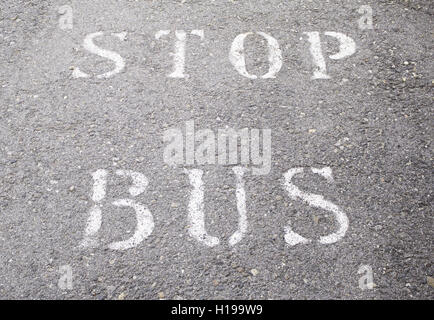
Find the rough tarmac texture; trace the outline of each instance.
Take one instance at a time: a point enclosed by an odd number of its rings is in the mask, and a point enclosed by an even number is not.
[[[204,1],[28,1],[17,0],[0,2],[0,284],[0,298],[51,299],[160,299],[432,299],[434,295],[427,278],[433,275],[432,157],[433,117],[433,4],[432,0],[386,1]],[[205,172],[205,205],[208,233],[221,237],[222,245],[210,249],[191,238],[187,230],[188,195],[191,188],[182,167],[170,168],[163,161],[163,132],[169,128],[183,128],[187,120],[194,120],[198,128],[268,128],[272,130],[272,171],[266,176],[245,175],[249,232],[233,249],[226,239],[235,231],[237,220],[233,175],[228,166],[200,166]],[[136,248],[121,252],[108,249],[106,244],[124,238],[135,226],[134,213],[110,205],[116,199],[128,197],[128,182],[111,175],[104,204],[104,221],[100,233],[101,247],[93,249],[79,249],[92,201],[92,172],[103,167],[113,173],[120,168],[144,172],[151,184],[139,200],[150,208],[155,220],[154,232]],[[283,173],[292,167],[332,167],[335,184],[308,173],[293,179],[301,189],[322,195],[346,212],[351,223],[344,239],[332,245],[309,244],[290,247],[285,241],[283,228],[290,220],[296,231],[312,239],[333,232],[336,226],[333,217],[298,200],[291,200],[281,186]],[[285,64],[275,79],[248,80],[237,73],[227,58],[234,36],[247,31],[263,31],[278,39]],[[326,60],[331,80],[311,80],[313,65],[304,31],[338,31],[353,37],[357,45],[356,54],[342,61]],[[96,31],[129,33],[125,42],[106,35],[97,44],[118,52],[128,64],[123,72],[109,79],[72,79],[73,66],[94,74],[110,71],[114,64],[82,49],[83,37]],[[187,79],[168,79],[172,64],[173,36],[156,41],[154,34],[161,29],[204,29],[205,42],[190,37],[187,50]],[[268,68],[265,44],[259,36],[246,39],[247,66],[251,73],[264,74]],[[374,9],[374,30],[358,30],[358,7],[368,4]],[[58,6],[70,4],[74,11],[74,30],[61,30],[58,26]],[[372,266],[375,286],[373,290],[360,290],[358,269],[362,265]],[[73,271],[73,290],[59,289],[59,266],[70,265]],[[328,41],[324,50],[330,54],[336,52],[336,42]]]

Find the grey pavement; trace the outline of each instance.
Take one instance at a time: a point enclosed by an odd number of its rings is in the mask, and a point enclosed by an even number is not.
[[[432,174],[433,100],[433,26],[434,4],[432,0],[360,1],[308,1],[150,0],[42,1],[0,1],[0,299],[434,299]],[[168,166],[163,160],[165,130],[184,127],[192,119],[198,129],[241,128],[272,129],[271,170],[267,175],[244,174],[248,228],[243,240],[231,247],[227,241],[238,226],[234,176],[230,165]],[[279,41],[283,64],[275,79],[248,79],[238,73],[227,58],[236,35],[250,31],[267,33]],[[349,228],[343,238],[334,244],[309,243],[292,246],[285,241],[283,228],[290,223],[299,234],[315,240],[336,230],[337,224],[331,213],[290,197],[282,185],[284,172],[296,167],[332,168],[334,180],[333,184],[307,170],[292,180],[303,191],[321,195],[339,207],[349,218]],[[134,248],[120,251],[108,248],[109,243],[130,237],[136,224],[134,211],[113,206],[114,200],[132,197],[128,194],[130,182],[113,174],[120,168],[143,173],[150,182],[146,191],[135,199],[149,208],[155,224],[152,234]],[[204,170],[206,227],[209,234],[220,237],[220,245],[211,248],[190,237],[187,221],[190,186],[184,167]],[[80,248],[92,205],[93,172],[102,168],[109,172],[106,197],[102,203],[103,222],[98,235],[100,244],[97,248]],[[248,72],[262,76],[268,71],[267,44],[258,34],[244,40]],[[170,78],[175,30],[204,30],[204,40],[192,35],[187,38],[185,69],[186,78]],[[101,47],[116,52],[125,60],[125,69],[106,80],[94,76],[114,69],[114,63],[82,48],[86,34],[105,32],[96,42]],[[329,79],[311,79],[315,67],[305,32],[320,31]],[[351,56],[337,61],[327,58],[339,50],[337,40],[323,35],[326,31],[340,32],[354,39],[358,50]],[[359,29],[359,9],[363,4],[373,7],[373,29]],[[68,5],[73,9],[73,29],[59,29],[59,6]],[[359,267],[372,267],[373,288],[361,289]],[[58,287],[64,265],[72,272],[72,287]],[[78,68],[92,76],[76,79],[71,75]],[[173,32],[157,40],[154,33],[167,29]],[[127,32],[123,42],[110,34]]]

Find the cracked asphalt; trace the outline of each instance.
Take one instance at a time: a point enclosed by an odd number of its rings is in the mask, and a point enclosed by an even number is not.
[[[242,1],[54,0],[0,1],[0,299],[434,299],[432,184],[433,90],[433,26],[434,2],[430,0]],[[234,178],[230,166],[213,165],[193,166],[204,171],[206,225],[208,233],[220,237],[221,245],[211,248],[196,241],[188,233],[187,214],[190,184],[182,166],[172,167],[163,162],[164,130],[183,127],[193,119],[198,129],[247,128],[272,129],[271,168],[269,175],[245,175],[248,230],[241,242],[231,248],[227,240],[236,229],[237,215]],[[276,38],[282,51],[283,67],[274,79],[249,79],[239,74],[227,59],[231,44],[238,33],[262,31]],[[284,241],[284,227],[290,222],[296,231],[313,240],[336,230],[336,222],[330,213],[290,198],[282,186],[283,173],[294,167],[331,167],[334,184],[308,171],[294,178],[294,184],[304,191],[322,195],[347,214],[350,226],[343,239],[327,246],[316,242],[291,246]],[[134,212],[112,206],[113,200],[132,197],[128,194],[129,182],[112,174],[119,168],[143,173],[150,180],[146,192],[136,198],[152,212],[155,224],[152,234],[135,248],[122,251],[109,250],[107,243],[127,238],[136,225]],[[354,55],[341,60],[326,59],[329,80],[311,80],[314,67],[304,32],[338,31],[351,37],[358,47]],[[80,248],[92,204],[92,173],[101,168],[110,172],[103,207],[103,223],[99,233],[100,247]],[[113,63],[83,49],[83,40],[89,33],[104,32],[97,45],[118,53],[127,64],[121,72],[107,79],[75,79],[71,73],[77,68],[93,75],[113,70]],[[204,30],[204,40],[189,36],[186,48],[186,79],[167,78],[172,69],[173,34],[156,41],[155,32],[163,30]],[[260,36],[251,36],[245,41],[247,69],[253,74],[263,75],[268,70],[267,45]],[[358,27],[359,6],[371,5],[374,17],[373,29],[363,30]],[[373,268],[373,290],[360,290],[358,269],[364,264]],[[73,11],[73,29],[59,29],[59,6],[70,5]],[[72,273],[72,288],[60,288],[61,266],[68,266]],[[321,38],[325,57],[337,52],[337,42]],[[127,32],[123,42],[109,34]]]

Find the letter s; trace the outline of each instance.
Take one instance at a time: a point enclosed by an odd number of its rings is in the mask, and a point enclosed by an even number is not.
[[[102,32],[98,32],[87,35],[84,40],[83,45],[86,50],[101,57],[108,59],[115,62],[115,68],[108,72],[95,76],[98,78],[108,78],[122,71],[125,67],[125,63],[123,58],[116,52],[100,48],[93,42],[95,38],[105,34]],[[79,68],[75,68],[73,72],[73,78],[86,78],[90,77],[90,75],[81,71]],[[121,41],[125,39],[126,33],[112,33],[112,36],[118,37]]]
[[[331,244],[338,241],[344,237],[349,225],[349,221],[347,215],[339,209],[339,207],[333,203],[327,200],[325,200],[323,196],[305,192],[296,187],[291,181],[294,176],[303,172],[304,168],[294,168],[287,171],[284,175],[284,187],[292,199],[296,199],[299,198],[308,203],[310,206],[323,209],[331,212],[334,214],[339,226],[338,230],[334,233],[320,237],[319,242],[322,244]],[[285,239],[288,244],[292,246],[301,243],[308,243],[312,241],[303,237],[293,231],[289,225],[285,229]],[[328,166],[322,169],[310,168],[314,174],[318,174],[325,178],[329,182],[333,182],[332,171]]]

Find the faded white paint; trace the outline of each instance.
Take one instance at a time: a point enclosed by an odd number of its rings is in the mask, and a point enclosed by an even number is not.
[[[170,54],[173,56],[173,62],[174,68],[172,73],[168,75],[168,77],[175,78],[184,78],[188,76],[185,73],[186,45],[187,39],[187,35],[186,31],[182,30],[175,30],[175,35],[176,39],[174,49],[175,49],[173,53]],[[154,35],[157,40],[164,36],[170,35],[170,30],[160,30]],[[190,33],[199,37],[203,40],[204,38],[204,30],[194,30]]]
[[[191,33],[192,35],[196,35],[196,36],[200,37],[200,38],[203,42],[204,38],[204,30],[199,30],[195,29],[197,30],[192,30]]]
[[[198,169],[185,170],[186,174],[188,174],[190,183],[193,188],[190,195],[190,199],[188,209],[188,214],[189,232],[192,237],[210,247],[214,247],[220,243],[220,240],[216,237],[208,235],[205,226],[204,203],[204,187],[202,179],[203,171]],[[246,198],[244,186],[243,176],[247,169],[240,167],[234,167],[233,169],[236,179],[236,192],[237,210],[239,215],[238,224],[238,229],[231,236],[228,243],[233,246],[242,240],[246,233],[248,228],[248,224],[246,210]]]
[[[155,37],[156,40],[158,40],[162,37],[170,34],[170,30],[158,30],[160,31],[156,32]]]
[[[125,250],[136,247],[138,245],[152,233],[154,225],[153,217],[149,210],[142,205],[130,199],[121,199],[123,200],[114,201],[113,205],[120,207],[129,207],[133,208],[136,214],[137,222],[135,233],[128,239],[123,241],[115,242],[109,244],[109,248],[115,250]]]
[[[73,69],[72,76],[74,78],[89,78],[90,76],[90,75],[86,73],[81,71],[78,67],[77,67]]]
[[[229,54],[229,59],[234,67],[241,75],[250,79],[257,79],[257,76],[251,74],[247,71],[246,66],[244,48],[244,41],[247,36],[255,34],[252,32],[248,32],[246,33],[240,34],[236,37],[232,43],[231,48]],[[264,79],[275,78],[277,73],[279,72],[283,64],[282,59],[282,54],[278,43],[276,39],[269,35],[263,32],[256,32],[260,35],[266,39],[268,44],[269,54],[268,58],[270,66],[269,65],[269,70],[266,74],[261,77]]]
[[[208,235],[208,234],[205,228],[204,207],[203,198],[204,200],[204,188],[202,179],[203,171],[198,169],[193,169],[191,170],[185,169],[186,174],[188,174],[190,183],[193,189],[190,194],[190,199],[188,209],[188,214],[189,232],[192,237],[210,247],[213,247],[219,244],[220,240],[216,237]]]
[[[308,40],[310,44],[310,50],[315,68],[314,73],[311,79],[328,79],[332,78],[327,74],[327,68],[325,59],[322,50],[321,41],[319,32],[304,32],[308,36]],[[356,52],[356,45],[353,39],[341,33],[337,32],[325,32],[324,35],[336,38],[339,42],[339,51],[335,54],[328,57],[334,60],[339,60],[348,57],[352,55]]]
[[[81,246],[86,247],[94,247],[98,246],[97,234],[102,224],[102,215],[101,206],[100,202],[105,198],[106,192],[107,176],[108,172],[103,169],[99,169],[91,175],[94,181],[92,198],[94,205],[90,211],[85,230],[85,234]]]
[[[230,237],[229,242],[230,245],[233,246],[242,240],[247,231],[248,227],[247,215],[246,210],[246,197],[244,185],[243,176],[247,169],[240,167],[235,167],[232,169],[236,177],[236,190],[237,210],[239,215],[238,230]]]
[[[90,211],[85,230],[85,235],[81,245],[83,247],[98,247],[98,241],[97,235],[102,225],[102,208],[101,202],[105,197],[108,171],[101,169],[92,174],[94,182],[92,199],[95,203]],[[112,202],[114,206],[123,207],[129,207],[133,208],[136,214],[137,224],[135,233],[127,240],[110,243],[108,248],[115,250],[124,250],[135,247],[145,239],[152,233],[154,226],[153,217],[149,210],[141,204],[130,199],[123,199]],[[148,185],[148,180],[143,174],[129,170],[117,170],[116,174],[123,177],[128,177],[132,179],[133,183],[128,192],[134,197],[138,196],[144,192]]]
[[[273,37],[263,32],[258,32],[258,34],[263,36],[267,41],[268,42],[269,56],[269,64],[270,64],[268,73],[267,73],[261,77],[264,79],[273,78],[276,78],[277,73],[279,72],[283,64],[282,59],[282,54],[279,45],[278,41]]]
[[[312,166],[311,171],[315,174],[316,174],[320,175],[326,179],[329,183],[333,183],[334,181],[332,174],[332,169],[329,167],[325,167],[320,169],[318,168],[313,168]]]
[[[92,177],[94,181],[93,188],[93,192],[92,199],[95,203],[99,203],[105,197],[106,193],[107,176],[108,174],[107,170],[101,169],[98,170],[92,174]]]
[[[186,40],[186,32],[183,30],[176,30],[175,33],[176,38],[175,45],[175,50],[173,54],[174,64],[174,70],[172,73],[168,75],[168,77],[175,78],[184,78],[185,76],[184,72],[185,70],[185,62]]]
[[[99,204],[95,204],[91,210],[90,211],[85,230],[85,236],[81,244],[82,247],[97,247],[98,243],[97,234],[101,227],[102,223],[102,212]]]
[[[325,32],[324,34],[327,36],[333,37],[337,39],[340,43],[339,48],[339,52],[335,54],[329,56],[330,59],[337,60],[343,59],[348,57],[352,55],[356,52],[356,45],[353,39],[349,37],[342,33],[336,32]]]
[[[290,226],[286,226],[285,228],[284,226],[285,235],[284,237],[286,242],[291,246],[293,246],[299,244],[306,244],[312,241],[308,239],[307,239],[300,235],[296,233],[292,230]]]
[[[323,196],[305,192],[296,187],[291,181],[294,176],[303,172],[304,168],[294,168],[287,171],[284,175],[284,187],[292,199],[295,200],[299,198],[306,202],[311,206],[329,211],[333,213],[337,221],[339,226],[337,231],[329,235],[320,237],[319,242],[322,244],[329,244],[337,242],[344,237],[348,228],[349,224],[348,218],[345,213],[340,210],[338,206],[327,200],[325,200]],[[289,245],[293,245],[301,243],[307,243],[307,239],[293,232],[290,227],[285,227],[285,240]],[[328,167],[320,169],[312,168],[312,172],[320,175],[326,178],[329,183],[333,181],[331,168]]]
[[[95,76],[98,78],[109,78],[116,74],[120,73],[125,67],[125,61],[118,53],[98,47],[94,42],[94,39],[105,34],[102,32],[96,32],[86,36],[83,43],[83,47],[88,51],[99,56],[110,60],[115,63],[115,68],[112,70],[102,74]],[[72,76],[75,78],[87,78],[91,76],[86,73],[81,71],[78,67],[75,67]],[[125,32],[121,33],[112,33],[112,36],[114,36],[121,40],[124,40],[126,36]]]
[[[129,177],[133,180],[133,184],[129,189],[129,193],[134,197],[139,195],[145,191],[148,185],[148,181],[147,179],[142,173],[136,172],[129,170],[117,170],[116,173],[117,175],[125,177]]]
[[[121,41],[125,41],[127,36],[127,32],[122,32],[118,33],[112,33],[111,35],[118,38]]]
[[[234,67],[241,75],[250,79],[256,79],[257,77],[256,75],[252,75],[247,72],[244,51],[244,41],[247,36],[253,34],[252,32],[242,34],[238,35],[234,40],[231,47],[229,55],[229,59]]]
[[[325,59],[322,53],[321,43],[320,36],[319,32],[304,32],[308,36],[308,40],[310,43],[310,52],[312,56],[313,62],[315,64],[316,68],[312,77],[312,79],[331,79],[326,73],[326,64]]]

